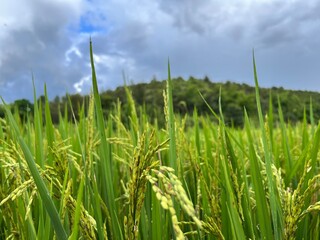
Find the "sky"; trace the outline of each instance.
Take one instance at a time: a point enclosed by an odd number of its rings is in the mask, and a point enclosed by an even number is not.
[[[182,0],[27,0],[1,0],[0,17],[0,94],[7,103],[24,98],[33,100],[33,82],[38,96],[43,95],[45,83],[50,99],[70,93],[88,94],[91,88],[91,72],[89,54],[89,41],[91,36],[93,44],[94,58],[100,91],[116,88],[124,83],[124,75],[129,83],[147,82],[154,78],[162,80],[167,78],[167,63],[169,58],[173,78],[180,76],[187,79],[191,76],[201,78],[208,76],[212,82],[232,81],[254,85],[252,58],[252,52],[254,48],[260,86],[265,87],[281,86],[287,89],[294,89],[320,91],[320,1],[316,0],[223,0]]]

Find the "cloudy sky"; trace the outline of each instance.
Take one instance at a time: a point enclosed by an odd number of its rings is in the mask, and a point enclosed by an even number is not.
[[[98,81],[101,90],[111,89],[123,84],[123,71],[130,82],[146,82],[154,78],[165,79],[167,74],[167,60],[170,59],[172,75],[188,78],[190,76],[201,77],[208,76],[214,82],[229,80],[253,85],[252,56],[253,47],[255,52],[260,85],[265,87],[280,86],[291,89],[315,90],[320,91],[320,0],[241,0],[206,0],[200,1],[192,0],[41,0],[1,0],[0,17],[0,95],[8,102],[23,98],[32,99],[32,74],[38,95],[43,94],[43,87],[46,82],[51,100],[57,95],[61,96],[67,93],[87,93],[91,87],[89,56],[89,38],[92,37]]]

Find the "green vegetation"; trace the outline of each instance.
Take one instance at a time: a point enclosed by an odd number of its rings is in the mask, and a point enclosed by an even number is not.
[[[53,103],[49,103],[46,90],[43,97],[35,98],[34,105],[21,101],[22,106],[27,105],[29,110],[24,112],[23,107],[3,105],[4,115],[0,122],[0,239],[186,239],[319,239],[320,215],[320,182],[319,161],[320,127],[315,109],[317,105],[315,99],[308,109],[296,108],[302,111],[295,120],[284,113],[287,107],[281,99],[281,89],[279,100],[259,88],[257,74],[254,70],[255,88],[242,95],[241,91],[228,92],[212,83],[207,81],[170,79],[170,65],[166,85],[155,81],[149,84],[157,85],[153,92],[152,105],[145,99],[152,94],[146,94],[139,100],[134,92],[135,87],[149,85],[138,85],[116,89],[125,95],[112,104],[112,97],[106,93],[99,95],[92,54],[92,46],[90,45],[93,90],[92,94],[75,102],[73,96],[66,97],[64,105],[55,112],[57,121],[53,120]],[[229,93],[256,99],[250,106],[240,104],[236,106],[247,107],[236,129],[229,121],[237,125],[235,119],[230,118],[223,102],[233,98]],[[161,98],[161,104],[157,102],[156,90]],[[214,96],[210,91],[211,84],[216,92]],[[183,91],[188,97],[182,101]],[[227,83],[235,88],[241,85]]]
[[[219,112],[219,97],[221,88],[221,105],[224,113],[225,125],[230,126],[243,127],[245,122],[244,119],[244,107],[254,124],[258,125],[259,122],[257,113],[255,88],[246,84],[241,84],[229,82],[223,83],[212,82],[206,77],[202,79],[197,79],[190,77],[187,81],[179,77],[177,78],[172,78],[172,99],[173,109],[176,114],[192,116],[195,109],[199,115],[211,117],[212,121],[217,121],[212,117],[208,108],[198,92],[200,92],[215,112]],[[107,117],[113,110],[119,99],[123,111],[128,111],[129,105],[126,90],[128,87],[131,92],[136,108],[142,107],[152,123],[157,119],[158,126],[165,127],[163,92],[166,87],[166,80],[160,81],[154,79],[149,83],[142,83],[119,87],[114,90],[109,90],[101,93],[100,96],[104,117]],[[282,88],[274,88],[268,89],[260,88],[260,95],[261,107],[263,112],[268,112],[269,106],[269,101],[271,96],[274,112],[274,121],[279,123],[278,106],[278,97],[280,100],[284,121],[294,124],[303,120],[304,111],[310,116],[310,106],[312,100],[313,114],[313,119],[317,122],[320,118],[320,93],[316,92],[286,90]],[[88,108],[89,95],[72,94],[61,97],[57,97],[49,103],[53,124],[59,124],[59,114],[65,112],[65,107],[67,104],[69,120],[72,120],[71,108],[69,102],[69,100],[78,121],[79,114],[83,101]],[[22,119],[30,112],[33,113],[33,104],[29,101],[25,99],[20,99],[11,104],[11,108],[19,112]],[[37,100],[42,103],[43,109],[45,104],[45,96],[40,96]],[[127,125],[129,120],[124,114],[122,121]],[[4,117],[4,109],[0,106],[0,117]],[[141,112],[137,112],[138,117]]]

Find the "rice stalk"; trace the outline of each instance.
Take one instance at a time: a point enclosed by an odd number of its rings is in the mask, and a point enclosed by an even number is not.
[[[157,152],[161,151],[163,147],[168,141],[168,140],[154,147],[153,138],[154,140],[154,130],[150,136],[150,140],[149,145],[146,150],[146,138],[144,133],[139,139],[138,145],[134,152],[133,157],[133,161],[131,166],[130,171],[131,178],[128,184],[128,198],[129,205],[128,212],[128,216],[125,216],[124,220],[125,232],[126,239],[138,239],[140,216],[143,204],[145,198],[148,172],[149,172],[159,164],[158,161],[154,161],[154,156]]]

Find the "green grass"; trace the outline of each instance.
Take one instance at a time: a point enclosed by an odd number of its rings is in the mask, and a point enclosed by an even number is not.
[[[169,63],[167,87],[164,91],[164,111],[167,125],[165,129],[158,128],[157,122],[150,122],[142,106],[137,109],[129,88],[125,87],[128,100],[128,109],[123,109],[120,102],[116,103],[112,112],[104,117],[95,72],[92,45],[90,42],[93,92],[88,103],[82,106],[77,117],[70,105],[60,117],[60,125],[53,125],[46,90],[44,103],[35,103],[34,115],[22,120],[5,105],[6,117],[0,121],[0,239],[193,239],[319,239],[320,181],[319,163],[320,125],[314,122],[311,103],[309,117],[304,113],[304,121],[293,126],[284,121],[280,103],[278,108],[279,122],[274,122],[271,96],[269,112],[262,113],[255,59],[253,65],[259,126],[254,126],[244,109],[245,125],[242,130],[225,125],[220,97],[220,113],[211,112],[218,122],[212,122],[208,116],[199,116],[196,109],[192,116],[175,115],[173,109],[173,89],[171,81]],[[67,109],[71,110],[74,121],[68,120]],[[129,122],[121,122],[123,114],[128,116]]]

